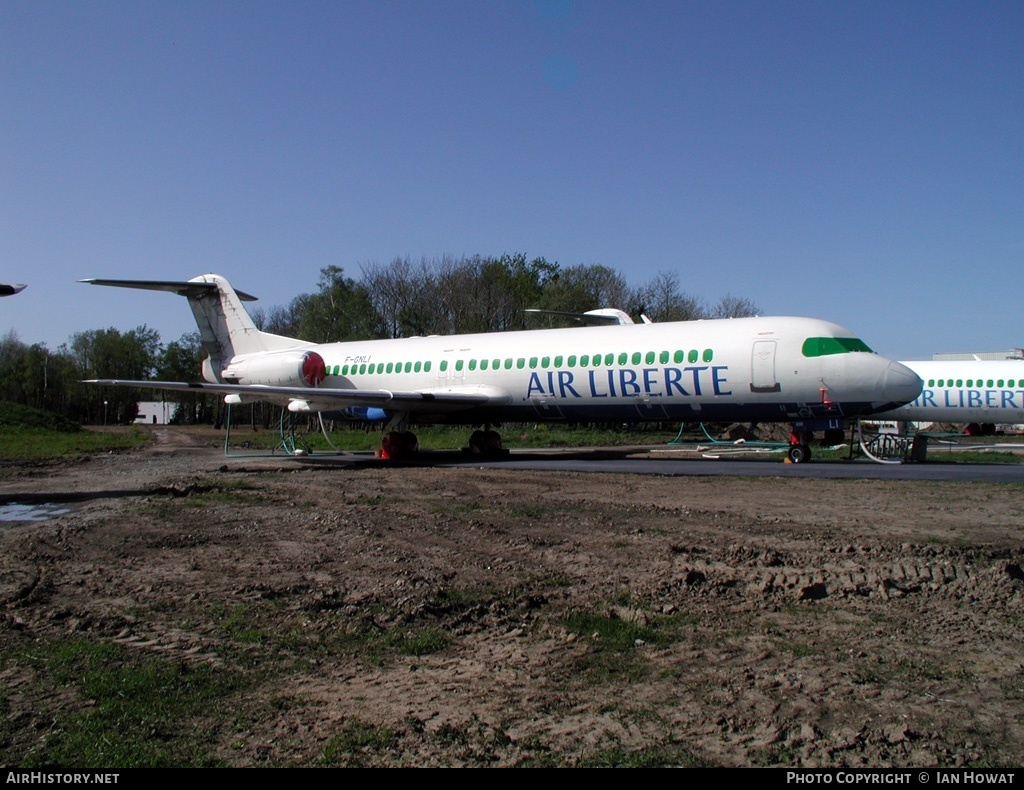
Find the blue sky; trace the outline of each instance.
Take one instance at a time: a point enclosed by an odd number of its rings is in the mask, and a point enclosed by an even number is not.
[[[0,281],[29,283],[28,291],[0,302],[0,330],[56,348],[78,330],[149,325],[167,342],[194,328],[185,300],[165,294],[94,288],[74,282],[85,277],[181,279],[216,271],[269,307],[315,289],[320,267],[337,264],[358,278],[361,264],[393,259],[521,252],[560,264],[606,264],[637,285],[662,271],[677,271],[687,292],[713,302],[727,294],[753,299],[765,314],[810,315],[841,323],[882,353],[908,360],[946,351],[1006,349],[1024,344],[1024,3],[1018,2],[505,2],[58,2],[0,2]]]

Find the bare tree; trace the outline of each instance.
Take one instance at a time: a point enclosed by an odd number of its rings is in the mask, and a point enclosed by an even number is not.
[[[649,281],[636,289],[631,307],[636,313],[646,315],[655,322],[695,320],[708,317],[708,311],[701,299],[687,294],[681,290],[677,272],[662,271]]]
[[[710,317],[715,318],[729,318],[752,317],[760,314],[760,310],[753,301],[747,298],[735,297],[728,294],[721,298],[718,304],[711,312]]]

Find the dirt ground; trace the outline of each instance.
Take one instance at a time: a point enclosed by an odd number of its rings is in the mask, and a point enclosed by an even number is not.
[[[2,469],[0,502],[57,502],[70,511],[45,522],[0,523],[0,651],[7,656],[42,640],[86,637],[174,661],[245,674],[247,684],[200,722],[182,722],[182,731],[202,733],[205,752],[226,765],[586,765],[989,766],[1024,765],[1024,561],[1021,486],[1003,484],[670,477],[375,466],[340,468],[276,459],[231,459],[179,429],[154,429],[158,442],[144,450],[71,463]],[[27,663],[11,658],[1,668],[6,764],[28,760],[67,710],[90,705],[72,686],[55,686]]]

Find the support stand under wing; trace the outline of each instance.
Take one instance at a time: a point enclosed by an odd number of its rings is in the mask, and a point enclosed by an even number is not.
[[[312,455],[313,451],[303,437],[295,433],[295,421],[296,415],[286,409],[282,409],[278,428],[280,437],[277,445],[271,451],[271,455],[280,450],[286,455],[292,457],[302,457]],[[230,450],[232,415],[232,404],[227,402],[226,429],[224,447],[224,455],[232,457],[252,457],[253,454],[232,454]],[[344,453],[331,440],[326,430],[322,414],[318,412],[317,416],[322,435],[330,448],[332,454],[340,454]]]

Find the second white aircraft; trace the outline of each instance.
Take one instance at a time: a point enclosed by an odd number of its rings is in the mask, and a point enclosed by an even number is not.
[[[875,415],[875,419],[915,422],[947,422],[961,424],[1024,424],[1024,359],[1001,360],[960,360],[911,361],[902,363],[917,373],[923,381],[923,391],[910,403],[891,411]]]

